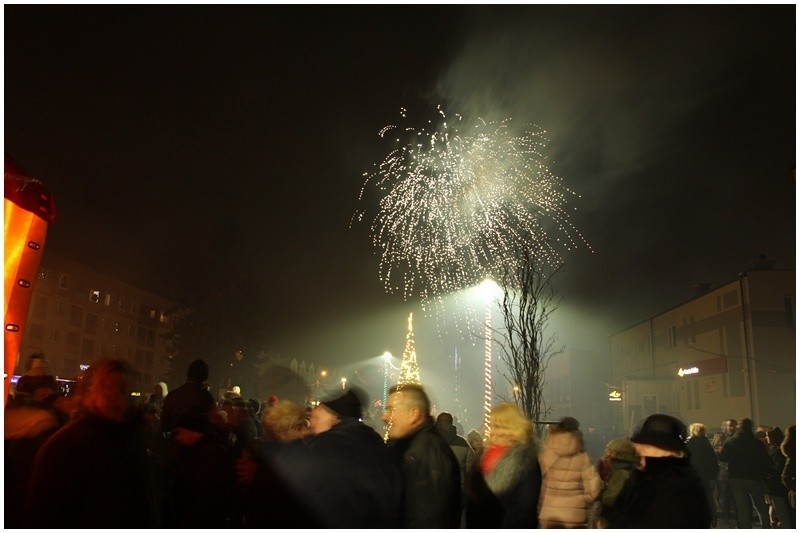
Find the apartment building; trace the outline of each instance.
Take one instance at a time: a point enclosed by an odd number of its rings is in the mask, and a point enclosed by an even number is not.
[[[617,401],[613,413],[615,424],[628,430],[650,414],[658,412],[673,415],[688,423],[701,422],[713,429],[718,427],[723,419],[746,417],[758,424],[785,426],[795,423],[796,387],[795,270],[774,270],[770,262],[761,260],[750,264],[736,279],[715,288],[701,286],[694,297],[611,336],[611,379]]]
[[[167,355],[162,335],[167,331],[168,323],[166,312],[172,304],[168,300],[130,285],[99,272],[88,266],[45,250],[34,286],[27,320],[14,373],[18,375],[24,373],[27,360],[31,353],[43,352],[53,374],[63,379],[74,379],[96,356],[110,356],[123,358],[133,364],[140,374],[142,394],[149,394],[157,382],[165,379],[169,367]]]

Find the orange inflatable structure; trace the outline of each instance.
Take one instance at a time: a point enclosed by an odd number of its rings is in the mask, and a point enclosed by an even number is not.
[[[8,400],[12,375],[19,359],[20,346],[31,300],[33,287],[36,280],[44,248],[48,224],[55,221],[55,204],[52,196],[43,183],[31,176],[6,155],[4,170],[4,264],[5,271],[4,294],[4,403]]]

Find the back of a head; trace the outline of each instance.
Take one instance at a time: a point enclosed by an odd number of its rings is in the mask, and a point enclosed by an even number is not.
[[[693,423],[689,425],[689,432],[690,436],[695,437],[706,437],[706,428],[704,424],[700,423]]]
[[[208,380],[209,374],[209,366],[205,361],[201,359],[197,359],[190,364],[187,370],[187,379],[196,381],[200,382],[204,382]]]
[[[606,453],[609,457],[633,463],[637,462],[637,457],[636,452],[630,440],[626,436],[610,440],[606,446]]]
[[[560,431],[576,431],[580,429],[580,424],[578,420],[572,417],[568,416],[561,419],[556,426],[556,429]]]
[[[83,406],[90,412],[101,417],[116,421],[120,421],[124,419],[131,405],[131,393],[135,386],[138,376],[134,368],[127,362],[118,358],[102,357],[92,361],[83,379],[84,383],[82,401]]]
[[[483,446],[483,437],[481,433],[476,429],[472,429],[466,434],[466,439],[470,445],[474,449]]]
[[[533,424],[515,404],[509,403],[504,403],[493,407],[490,414],[490,433],[501,431],[510,436],[515,443],[522,444],[528,442],[533,436]]]
[[[442,412],[437,416],[436,421],[436,425],[443,425],[448,426],[453,424],[453,417],[450,413]]]
[[[738,420],[736,427],[737,431],[744,433],[753,433],[753,424],[751,419],[747,418],[742,418]]]
[[[782,430],[778,427],[772,427],[767,432],[767,436],[772,446],[779,446],[783,440],[784,436]]]

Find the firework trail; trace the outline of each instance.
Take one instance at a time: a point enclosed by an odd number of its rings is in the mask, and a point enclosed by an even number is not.
[[[386,125],[379,133],[384,138],[393,133],[404,134],[411,139],[392,150],[366,177],[359,199],[369,185],[376,187],[380,196],[377,213],[372,220],[370,228],[373,243],[380,251],[380,277],[388,293],[402,292],[404,300],[416,295],[424,302],[476,284],[487,276],[495,276],[505,268],[517,266],[522,248],[539,250],[540,259],[556,264],[561,262],[561,253],[587,243],[570,221],[565,205],[568,197],[575,194],[549,171],[544,153],[546,141],[544,130],[528,125],[522,133],[514,134],[509,127],[510,118],[500,122],[481,122],[461,132],[462,116],[456,115],[450,121],[440,106],[438,110],[441,120],[435,131]],[[355,219],[363,220],[364,210],[355,214]]]

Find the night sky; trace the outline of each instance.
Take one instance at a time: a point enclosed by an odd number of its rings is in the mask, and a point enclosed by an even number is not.
[[[480,357],[480,345],[425,333],[435,328],[415,303],[383,291],[367,224],[349,226],[356,209],[372,209],[371,198],[357,199],[364,177],[389,151],[378,130],[398,121],[400,109],[425,117],[440,104],[453,113],[538,125],[548,131],[551,170],[580,196],[571,200],[572,220],[595,252],[580,248],[565,257],[566,271],[556,282],[563,299],[553,331],[570,348],[608,351],[607,336],[691,297],[695,282],[718,284],[733,280],[749,261],[764,253],[779,268],[795,268],[795,11],[795,5],[634,7],[578,6],[152,6],[5,6],[5,151],[53,191],[59,216],[48,235],[47,248],[169,298],[190,251],[206,246],[226,216],[239,220],[252,253],[240,267],[269,294],[262,349],[328,364],[354,364],[388,351],[402,355],[407,313],[416,312],[417,350],[424,373],[434,359],[444,362],[457,345],[466,362]]]

